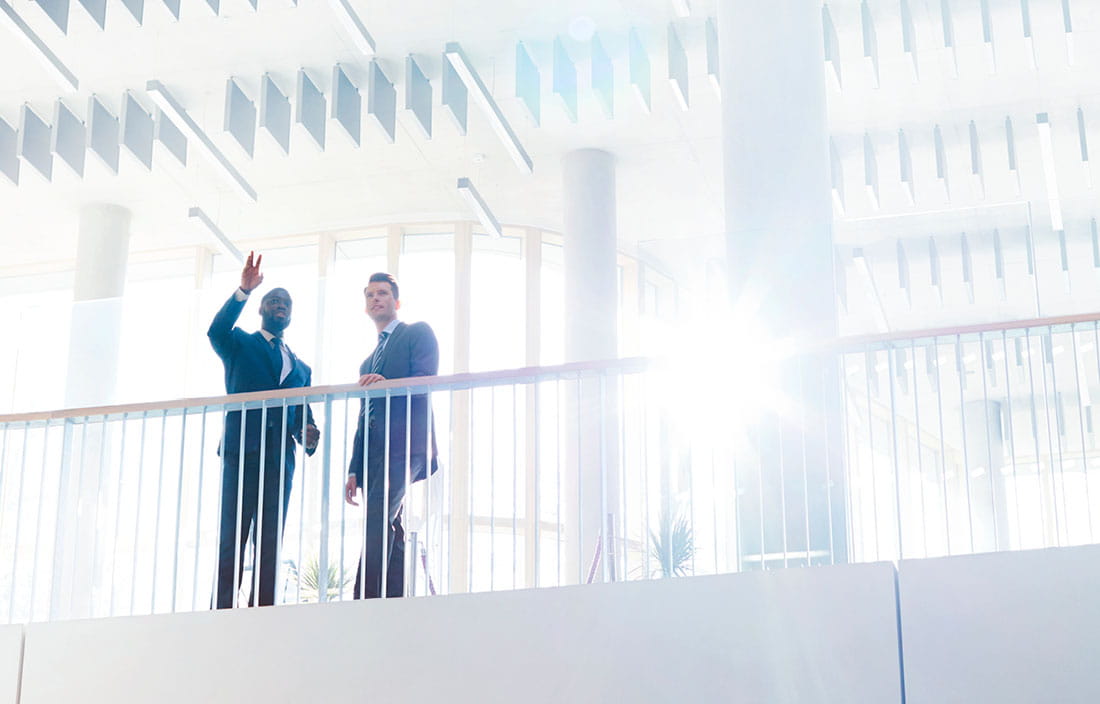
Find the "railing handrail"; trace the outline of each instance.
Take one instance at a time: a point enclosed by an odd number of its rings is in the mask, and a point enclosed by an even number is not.
[[[45,422],[75,418],[109,416],[198,407],[234,405],[289,398],[313,397],[363,392],[369,390],[354,383],[332,385],[301,387],[215,396],[186,398],[145,402],[0,415],[0,424]],[[583,361],[550,366],[526,367],[485,372],[470,372],[447,375],[423,376],[386,380],[370,385],[369,391],[429,387],[433,389],[459,389],[494,385],[502,382],[604,371],[640,372],[650,364],[649,358],[632,357],[619,359]]]
[[[1080,314],[976,324],[859,335],[839,337],[824,344],[827,349],[840,350],[892,342],[968,335],[1040,327],[1049,327],[1087,323],[1100,323],[1100,312]]]
[[[42,411],[0,415],[0,424],[48,421],[208,406],[220,406],[273,400],[352,393],[364,389],[355,383],[347,383],[225,395]],[[442,389],[490,385],[510,380],[607,370],[642,371],[653,362],[647,356],[617,359],[598,360],[480,372],[468,372],[442,376],[416,377],[386,380],[370,386],[373,391],[413,387],[428,387]],[[903,341],[941,338],[1040,327],[1049,327],[1087,323],[1100,323],[1100,312],[923,329],[838,337],[824,342],[816,349],[838,352],[880,344]]]

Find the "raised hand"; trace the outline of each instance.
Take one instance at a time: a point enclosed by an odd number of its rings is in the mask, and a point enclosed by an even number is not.
[[[248,294],[263,282],[263,275],[260,271],[260,266],[262,259],[262,254],[254,259],[254,252],[250,251],[241,276],[240,289]]]

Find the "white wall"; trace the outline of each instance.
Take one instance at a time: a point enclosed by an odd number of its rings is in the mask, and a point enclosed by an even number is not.
[[[0,704],[18,704],[19,700],[18,696],[23,647],[23,625],[11,625],[9,626],[0,626]]]
[[[1001,704],[1034,704],[1038,702],[1094,704],[1100,701],[1100,545],[900,562],[899,582],[907,704],[938,704],[990,702]]]
[[[57,702],[294,702],[354,700],[417,702],[750,702],[879,703],[900,702],[894,571],[887,563],[687,579],[363,603],[347,603],[28,625],[22,704]]]

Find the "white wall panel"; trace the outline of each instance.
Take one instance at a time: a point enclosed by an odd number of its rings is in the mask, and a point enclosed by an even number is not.
[[[900,562],[899,577],[907,704],[940,704],[990,702],[1001,704],[1034,704],[1041,701],[1062,704],[1094,704],[1100,700],[1100,550],[1100,545],[1018,552],[1009,552]]]
[[[22,704],[62,702],[234,702],[387,701],[410,703],[467,702],[726,702],[885,704],[900,702],[894,571],[890,565],[875,564],[712,577],[444,597],[35,624],[28,626]]]
[[[18,696],[23,647],[23,625],[7,625],[0,627],[0,704],[19,704]]]

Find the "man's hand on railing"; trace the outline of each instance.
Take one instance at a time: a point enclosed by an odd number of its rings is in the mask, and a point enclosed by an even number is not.
[[[358,383],[361,386],[366,386],[386,379],[381,375],[376,373],[364,374],[359,378]]]
[[[240,288],[247,294],[259,286],[263,281],[263,275],[260,271],[260,266],[262,259],[262,254],[255,258],[254,263],[254,252],[250,252],[242,272]]]
[[[358,488],[356,475],[352,474],[348,478],[345,488],[345,499],[347,503],[355,506],[359,505],[355,498],[358,491]]]
[[[311,424],[306,426],[305,443],[306,450],[312,450],[316,448],[318,444],[320,436],[320,431],[315,425]]]

